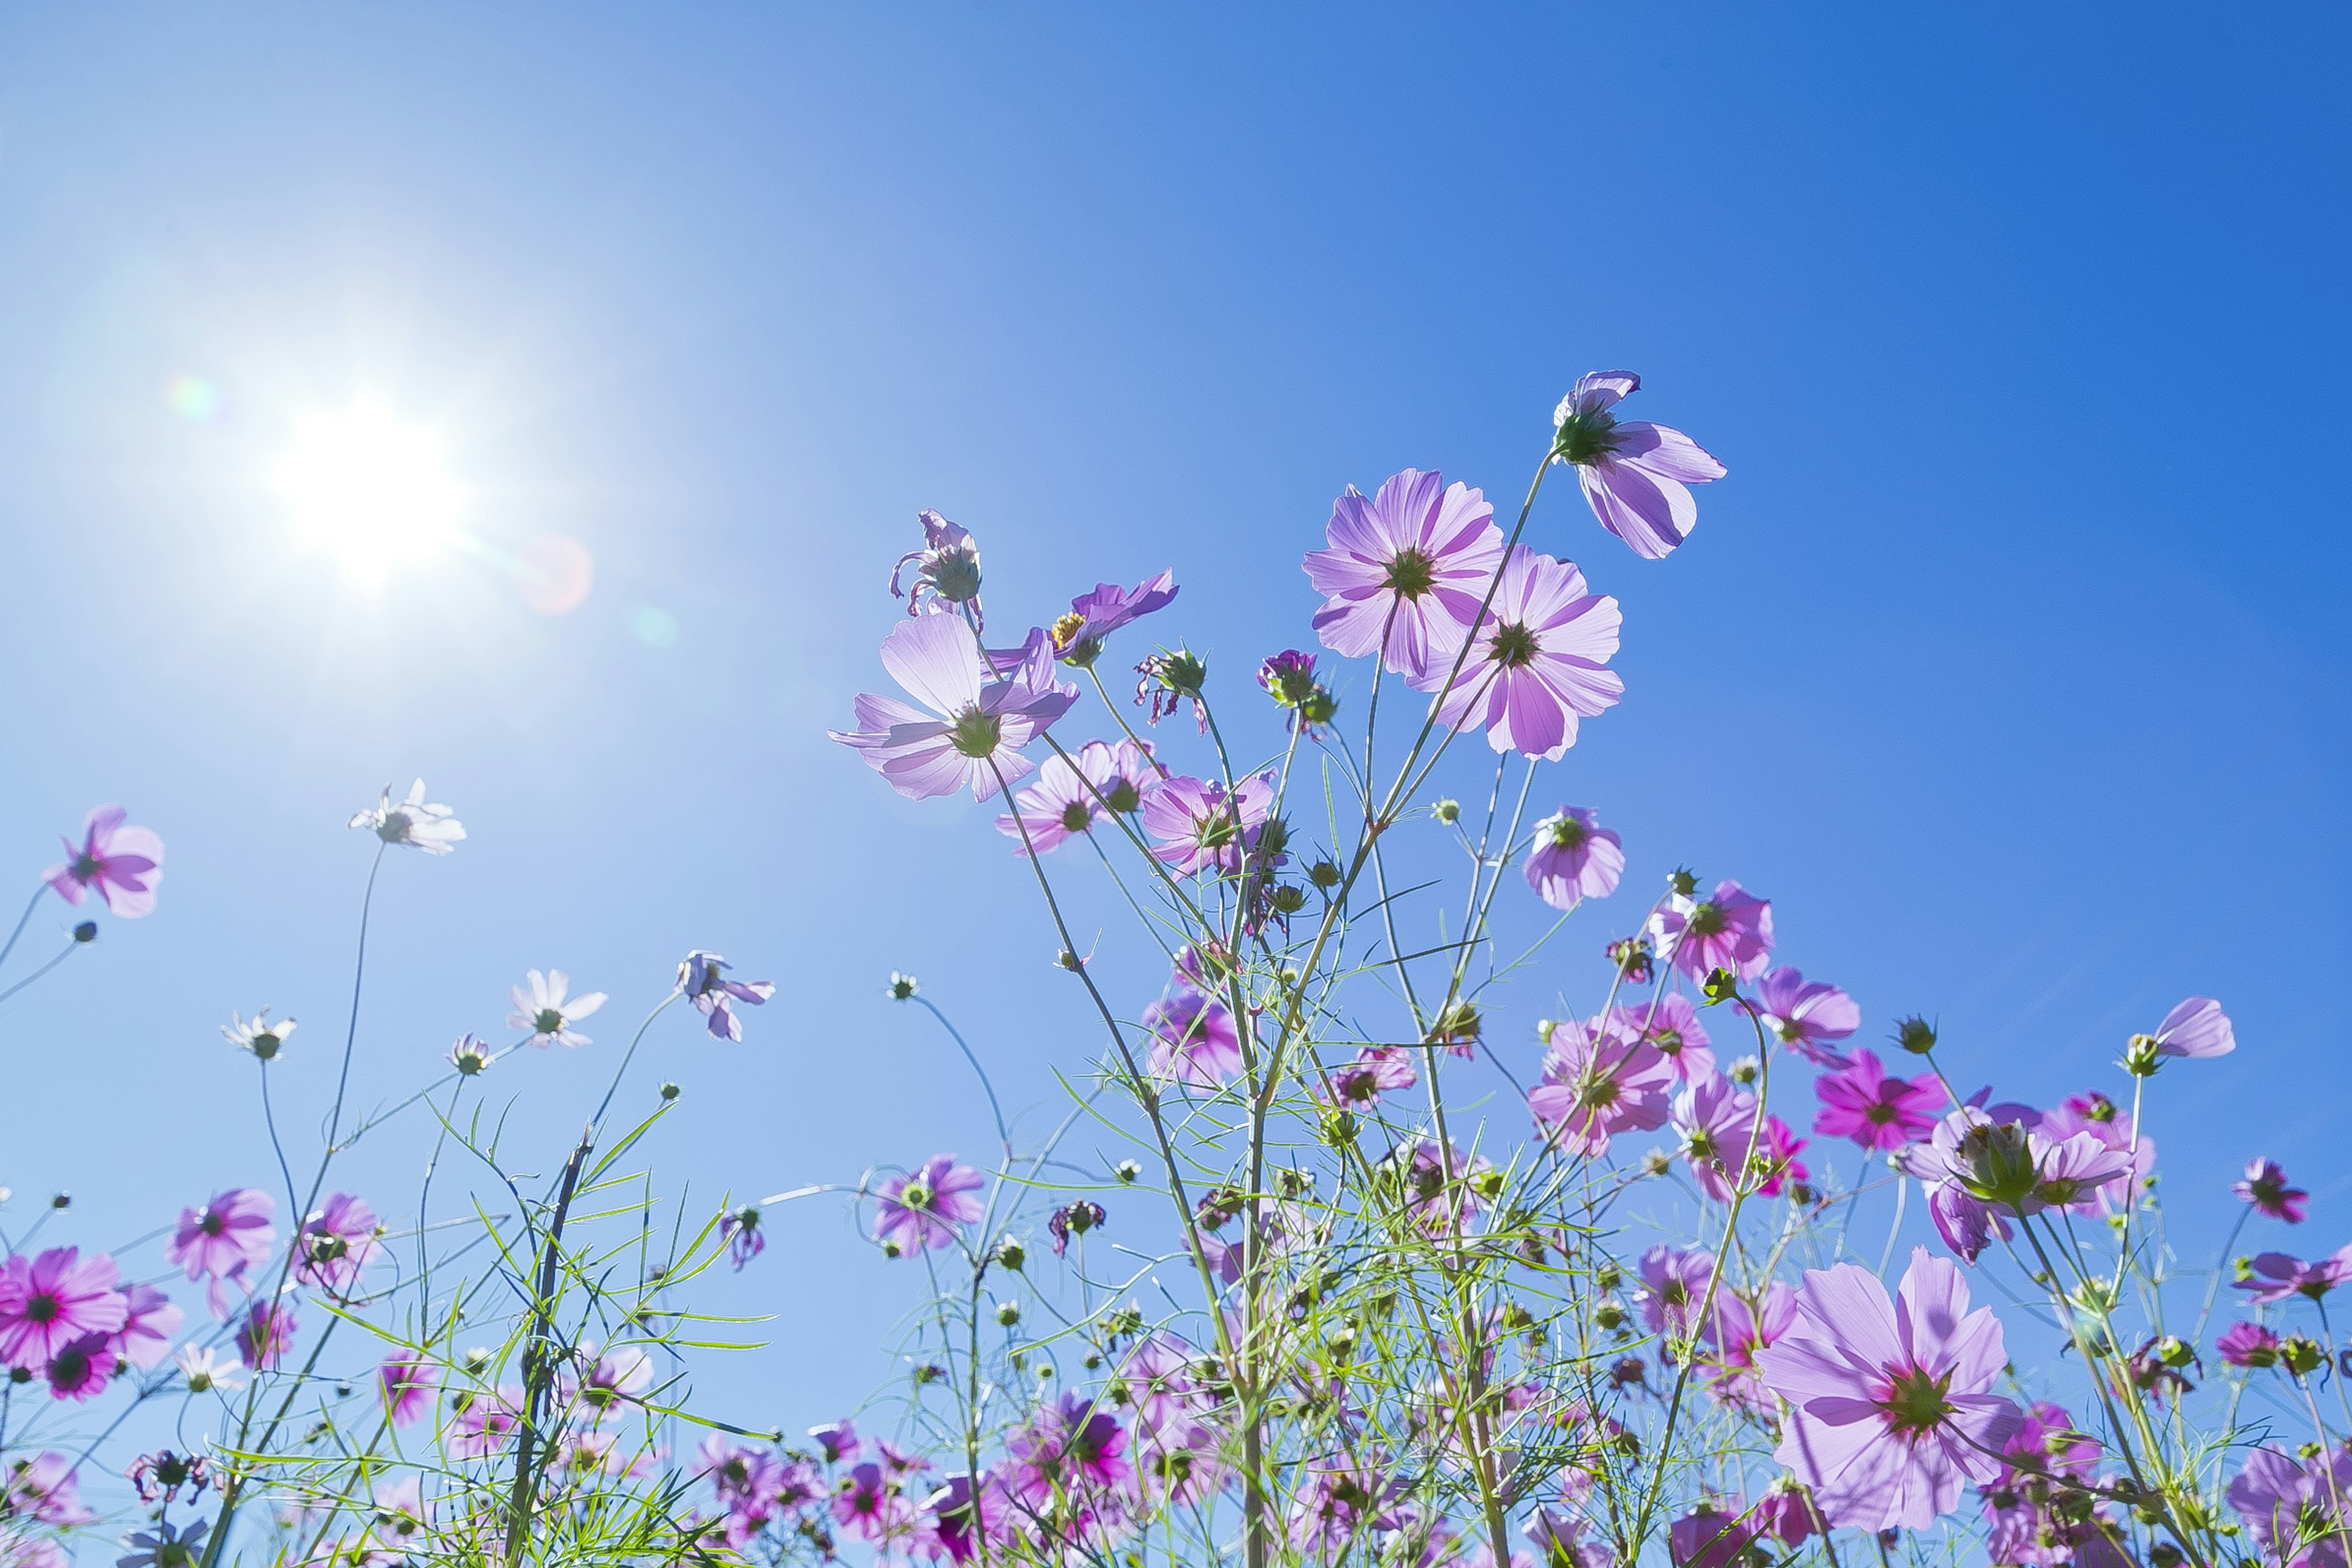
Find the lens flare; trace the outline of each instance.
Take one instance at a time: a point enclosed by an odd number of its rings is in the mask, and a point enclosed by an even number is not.
[[[373,580],[433,557],[453,543],[464,498],[440,442],[432,432],[403,422],[381,405],[362,403],[346,412],[303,420],[277,476],[296,526],[311,542],[338,554],[353,576]]]
[[[541,534],[527,542],[516,557],[515,587],[528,607],[545,616],[566,615],[578,608],[587,599],[593,584],[593,560],[589,551],[576,540],[559,534]]]

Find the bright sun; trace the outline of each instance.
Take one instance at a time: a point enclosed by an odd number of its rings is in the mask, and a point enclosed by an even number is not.
[[[441,442],[429,431],[404,422],[381,405],[363,402],[341,414],[310,417],[297,426],[295,444],[277,473],[298,528],[313,542],[335,552],[354,576],[372,579],[434,555],[452,542],[464,498]]]

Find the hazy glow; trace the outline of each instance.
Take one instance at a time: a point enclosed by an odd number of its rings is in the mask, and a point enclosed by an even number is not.
[[[310,542],[334,552],[353,575],[372,579],[435,556],[453,542],[463,498],[440,441],[430,432],[403,422],[380,405],[363,403],[341,414],[312,417],[298,426],[295,444],[277,474],[297,526]]]
[[[593,560],[589,551],[576,540],[558,534],[542,534],[526,542],[517,556],[514,571],[516,590],[529,607],[543,616],[567,615],[585,602],[593,585]]]

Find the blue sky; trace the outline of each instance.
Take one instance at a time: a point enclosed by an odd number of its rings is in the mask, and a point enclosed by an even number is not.
[[[1684,552],[1637,562],[1557,488],[1530,534],[1624,602],[1626,698],[1542,784],[1622,830],[1638,889],[1683,861],[1772,896],[1785,956],[1859,997],[1873,1037],[1913,1009],[1941,1019],[1956,1074],[2035,1100],[2105,1082],[2122,1038],[2191,992],[2225,1001],[2241,1053],[2161,1077],[2151,1113],[2180,1235],[2210,1237],[2236,1163],[2269,1152],[2317,1193],[2309,1250],[2347,1234],[2337,999],[2347,977],[2346,354],[2345,21],[2314,6],[2232,30],[2181,8],[1609,7],[1071,9],[920,6],[633,12],[529,6],[11,12],[0,25],[0,876],[27,885],[90,804],[120,799],[170,843],[163,905],[0,1011],[14,1095],[0,1184],[77,1192],[76,1238],[104,1245],[267,1167],[250,1070],[215,1026],[263,1002],[299,1015],[289,1120],[315,1117],[337,1037],[367,843],[341,826],[384,782],[423,774],[471,831],[459,855],[388,868],[357,1078],[370,1098],[412,1085],[463,1028],[496,1032],[523,969],[556,963],[614,996],[592,1051],[609,1053],[695,945],[781,985],[739,1047],[667,1027],[646,1071],[685,1086],[658,1165],[711,1204],[986,1142],[961,1063],[882,984],[903,968],[964,1024],[1014,1104],[1043,1107],[1090,1040],[1017,864],[969,802],[901,803],[822,732],[877,681],[886,571],[930,505],[982,536],[997,624],[1030,624],[1091,584],[1175,567],[1185,591],[1158,630],[1202,650],[1234,706],[1258,658],[1309,637],[1297,563],[1341,487],[1422,465],[1516,500],[1565,384],[1586,368],[1638,369],[1638,415],[1685,427],[1730,465]],[[269,477],[304,419],[371,395],[441,435],[483,549],[366,585],[291,530]],[[804,1426],[854,1402],[888,1373],[869,1325],[914,1296],[833,1209],[805,1206],[714,1306],[772,1314],[780,1349],[730,1374],[742,1421]],[[496,1074],[551,1166],[603,1083],[603,1061],[535,1058]],[[587,547],[595,587],[569,616],[535,615],[495,563],[545,532]],[[1523,1066],[1554,987],[1589,991],[1602,929],[1576,925],[1540,982],[1503,1009]],[[395,1131],[354,1172],[401,1191],[422,1152]],[[1160,983],[1112,926],[1102,971],[1143,1002]]]

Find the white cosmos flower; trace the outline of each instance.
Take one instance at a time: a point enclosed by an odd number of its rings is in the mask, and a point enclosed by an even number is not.
[[[509,1026],[533,1031],[528,1044],[541,1048],[559,1042],[571,1048],[592,1043],[590,1037],[574,1031],[570,1026],[599,1009],[607,999],[605,993],[596,992],[567,999],[569,978],[562,970],[541,971],[534,969],[527,973],[528,988],[515,985],[509,993],[514,1010],[508,1018]]]
[[[278,1055],[286,1039],[297,1027],[296,1020],[289,1017],[273,1024],[267,1019],[268,1008],[264,1006],[248,1021],[233,1010],[231,1025],[220,1026],[224,1037],[261,1060],[273,1059]]]
[[[227,1392],[242,1387],[247,1378],[245,1370],[236,1361],[225,1358],[214,1350],[191,1343],[183,1346],[176,1354],[175,1361],[186,1379],[187,1392],[194,1394],[213,1390]]]
[[[433,855],[447,855],[456,843],[467,836],[447,805],[425,802],[425,782],[419,777],[404,801],[394,803],[386,785],[377,806],[362,810],[352,817],[348,826],[371,829],[388,845],[408,845]]]

